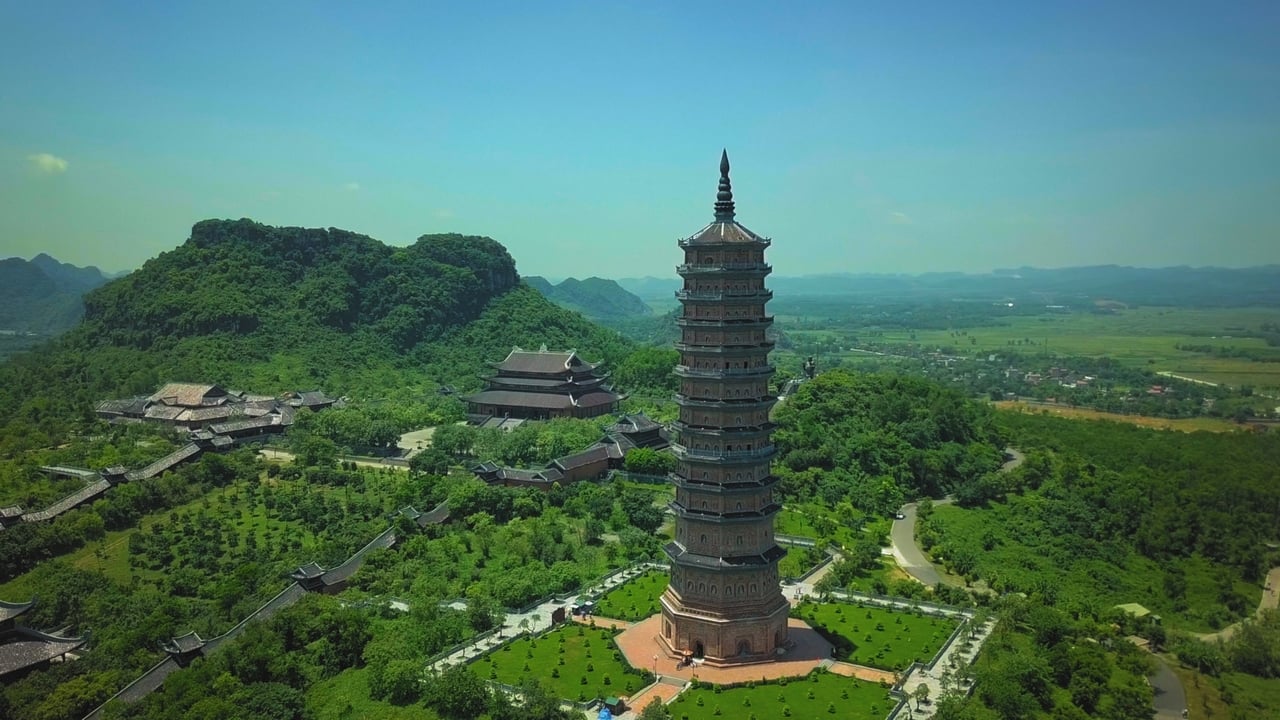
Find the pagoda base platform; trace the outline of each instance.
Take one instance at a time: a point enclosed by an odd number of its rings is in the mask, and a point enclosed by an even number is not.
[[[658,672],[662,676],[698,680],[715,684],[722,684],[805,675],[832,657],[832,645],[804,621],[794,618],[788,618],[788,642],[782,653],[776,653],[771,657],[754,656],[737,662],[715,664],[700,660],[691,665],[678,666],[682,658],[665,643],[661,636],[663,615],[657,614],[635,624],[617,636],[616,641],[626,660],[635,668]]]

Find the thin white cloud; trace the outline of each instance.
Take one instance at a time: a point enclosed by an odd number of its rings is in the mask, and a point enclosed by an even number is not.
[[[358,192],[361,188],[360,184],[355,182],[349,182],[343,185],[343,190],[350,192]]]
[[[62,158],[49,153],[38,153],[27,156],[28,161],[33,169],[43,174],[54,175],[66,172],[69,166],[68,161]]]
[[[434,217],[438,219],[450,219],[454,217],[454,213],[452,210],[443,208],[433,210]]]
[[[913,219],[905,213],[896,211],[890,213],[890,221],[892,224],[907,225],[913,224]]]

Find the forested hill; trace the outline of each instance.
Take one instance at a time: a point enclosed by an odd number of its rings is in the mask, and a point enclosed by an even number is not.
[[[804,501],[819,499],[830,506],[848,500],[860,511],[884,514],[894,512],[908,499],[966,493],[1003,463],[1003,443],[988,406],[968,400],[957,392],[924,379],[895,375],[854,374],[837,368],[806,383],[774,412],[778,428],[774,436],[781,457],[774,470],[783,480],[782,491],[789,499]]]
[[[0,366],[0,425],[18,416],[37,421],[87,412],[94,399],[149,391],[168,380],[207,381],[264,393],[320,387],[331,393],[373,397],[406,396],[427,393],[440,382],[473,388],[486,361],[498,361],[514,346],[575,347],[592,358],[616,363],[627,348],[624,341],[573,313],[558,308],[519,281],[514,262],[503,246],[490,238],[455,235],[425,235],[408,247],[392,247],[363,235],[336,229],[276,228],[249,221],[210,220],[196,224],[186,243],[147,262],[142,268],[87,295],[84,322],[59,340]]]
[[[652,310],[637,296],[629,292],[613,280],[591,277],[584,280],[569,277],[555,286],[541,276],[526,277],[526,282],[558,305],[581,313],[590,318],[598,320],[618,320],[652,315]]]
[[[0,330],[46,334],[57,334],[75,325],[83,314],[82,295],[108,281],[96,267],[83,268],[61,262],[43,253],[29,260],[18,258],[0,259]]]

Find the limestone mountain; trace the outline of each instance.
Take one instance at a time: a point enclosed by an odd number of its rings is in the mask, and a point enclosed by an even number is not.
[[[0,330],[47,335],[57,334],[75,325],[83,314],[82,296],[87,292],[107,282],[108,278],[95,267],[83,268],[60,262],[43,253],[28,261],[20,258],[0,259]]]
[[[526,282],[558,305],[579,312],[588,317],[597,320],[617,320],[653,315],[652,311],[646,303],[613,280],[591,277],[584,280],[569,278],[555,285],[541,277],[533,276],[525,278]]]
[[[593,358],[616,362],[628,346],[618,336],[554,305],[520,282],[515,263],[503,246],[490,238],[452,234],[426,235],[407,247],[395,247],[347,230],[267,226],[248,220],[206,220],[195,225],[187,242],[146,262],[141,268],[86,295],[84,322],[60,339],[0,366],[0,420],[36,405],[63,416],[72,408],[82,413],[96,398],[149,392],[163,380],[199,380],[260,392],[321,387],[331,393],[378,397],[430,392],[439,382],[474,388],[486,362],[503,358],[513,345],[575,348]]]

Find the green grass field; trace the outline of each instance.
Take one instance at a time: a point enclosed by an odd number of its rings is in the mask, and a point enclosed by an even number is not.
[[[602,617],[631,621],[642,620],[660,611],[659,599],[668,586],[670,576],[664,571],[650,570],[614,589],[602,597],[596,608],[596,614]]]
[[[839,658],[856,664],[887,670],[903,670],[916,660],[926,662],[934,656],[957,625],[956,621],[872,607],[862,607],[841,603],[806,603],[796,607],[794,614],[825,634],[836,645]]]
[[[814,503],[805,503],[786,506],[775,518],[775,530],[777,534],[819,539],[826,537],[843,546],[852,546],[859,533],[848,525],[852,522],[860,522],[864,519],[862,514],[846,506],[846,515],[842,518],[833,509]]]
[[[778,563],[779,576],[783,578],[798,578],[806,573],[825,557],[825,553],[816,556],[816,560],[811,554],[809,549],[799,546],[784,546],[787,554]]]
[[[583,701],[598,697],[632,694],[648,683],[643,677],[630,673],[613,639],[615,632],[600,628],[590,628],[577,623],[563,626],[537,638],[526,637],[512,642],[472,663],[470,667],[483,679],[494,680],[511,685],[519,685],[526,676],[536,676],[555,696],[572,701]]]
[[[371,699],[368,684],[368,668],[348,669],[335,676],[316,683],[309,688],[306,694],[305,703],[310,717],[316,720],[352,720],[376,717],[380,720],[435,720],[440,716],[418,703],[413,703],[401,706]]]
[[[846,720],[883,720],[895,703],[886,690],[877,684],[823,672],[790,680],[783,684],[762,684],[751,687],[740,687],[716,692],[716,688],[704,687],[688,690],[677,697],[668,707],[674,720],[711,720],[721,718],[740,720],[771,720],[790,717],[799,720],[814,720],[828,717]]]

